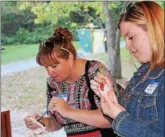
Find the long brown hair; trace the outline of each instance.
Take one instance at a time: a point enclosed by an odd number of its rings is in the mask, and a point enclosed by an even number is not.
[[[68,59],[70,54],[72,54],[74,57],[75,60],[77,57],[76,51],[72,43],[73,39],[74,39],[72,33],[66,28],[61,27],[57,27],[54,32],[52,37],[50,37],[45,41],[47,42],[40,43],[40,46],[39,51],[36,57],[36,60],[39,65],[45,66],[58,63],[57,57],[59,57],[63,59]]]
[[[121,22],[130,22],[135,24],[142,28],[144,30],[148,32],[149,40],[151,45],[152,51],[153,56],[152,57],[151,65],[150,69],[152,70],[158,66],[160,66],[165,67],[164,50],[165,52],[164,37],[164,11],[161,7],[160,5],[155,2],[151,1],[144,1],[140,2],[130,3],[127,7],[125,11],[120,17],[118,24],[118,28]]]

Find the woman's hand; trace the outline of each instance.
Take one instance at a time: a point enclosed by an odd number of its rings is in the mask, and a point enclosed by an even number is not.
[[[61,114],[59,115],[63,115],[61,116],[66,117],[67,113],[71,110],[70,106],[64,101],[66,100],[57,97],[53,97],[50,102],[48,107],[49,111],[51,111],[53,113],[55,111],[59,113]]]
[[[32,118],[36,119],[36,120],[40,118],[40,115],[39,114],[35,114],[33,115],[29,115],[24,118],[24,120],[26,127],[32,130],[37,130],[35,129],[41,128],[36,124],[30,119]]]
[[[101,94],[101,103],[102,109],[104,113],[105,114],[112,118],[113,119],[115,119],[117,115],[121,112],[125,110],[125,108],[124,108],[119,104],[115,93],[112,79],[107,78],[105,77],[104,79],[105,81],[109,87],[109,91],[104,94]]]
[[[116,96],[114,90],[114,83],[111,77],[108,77],[108,78],[104,76],[99,73],[98,73],[96,77],[95,76],[94,80],[89,81],[91,82],[91,87],[94,92],[101,98],[101,108],[102,106],[103,113],[107,115],[113,119],[115,119],[117,115],[121,112],[125,110],[125,108],[124,108],[119,104]],[[108,90],[108,92],[104,92],[104,94],[100,89],[100,83],[101,83],[103,82],[108,85],[109,92]]]
[[[101,93],[100,86],[101,83],[107,84],[109,91],[114,89],[113,88],[114,83],[111,77],[108,77],[108,78],[99,73],[98,72],[96,77],[93,78],[95,79],[90,81],[91,87],[91,88],[95,93],[97,95],[100,97],[101,97]]]
[[[118,114],[123,111],[125,111],[125,108],[124,108],[118,103],[117,98],[114,92],[115,91],[110,91],[105,94],[102,94],[101,97],[101,105],[103,112],[103,113],[107,115],[113,119],[115,119]]]

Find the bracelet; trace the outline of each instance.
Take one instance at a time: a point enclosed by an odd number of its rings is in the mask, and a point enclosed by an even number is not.
[[[105,119],[106,118],[111,124],[113,121],[113,119],[107,115],[103,113],[103,112],[102,108],[101,111]]]
[[[36,120],[43,125],[45,128],[45,124],[41,121],[41,119]]]

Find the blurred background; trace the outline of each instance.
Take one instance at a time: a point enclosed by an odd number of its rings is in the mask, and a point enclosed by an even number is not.
[[[125,8],[129,2],[125,1],[111,1],[93,2],[85,1],[79,2],[75,1],[69,2],[55,2],[51,1],[39,2],[27,2],[3,1],[1,4],[1,110],[10,110],[11,121],[12,137],[25,137],[28,132],[24,124],[23,119],[26,114],[30,112],[31,113],[37,112],[42,113],[45,111],[46,101],[46,82],[47,74],[44,68],[41,67],[36,64],[35,57],[38,51],[40,41],[44,41],[53,34],[54,29],[58,26],[67,27],[74,35],[75,39],[73,43],[77,51],[78,57],[83,58],[99,60],[109,68],[114,76],[120,84],[124,87],[127,82],[140,64],[130,56],[129,52],[125,48],[125,43],[123,37],[121,36],[117,26],[117,21],[120,15],[124,12]],[[157,2],[164,8],[164,3],[162,0]]]

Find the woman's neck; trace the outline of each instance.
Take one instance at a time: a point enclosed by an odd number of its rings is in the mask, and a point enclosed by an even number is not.
[[[76,59],[74,64],[71,70],[69,78],[65,81],[70,84],[76,82],[79,78],[80,80],[81,76],[85,74],[85,65],[87,60],[81,59]]]

